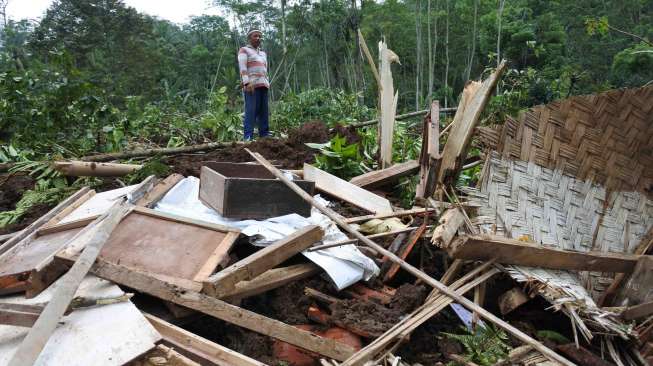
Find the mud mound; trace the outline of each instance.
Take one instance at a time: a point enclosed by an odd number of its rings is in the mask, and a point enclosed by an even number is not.
[[[329,131],[326,125],[318,120],[303,124],[299,129],[291,131],[287,139],[263,138],[244,145],[234,143],[230,146],[202,154],[192,154],[176,156],[164,159],[164,162],[172,167],[173,172],[188,176],[199,176],[201,167],[204,161],[243,162],[249,162],[253,160],[245,150],[245,146],[252,151],[260,153],[267,159],[283,168],[290,169],[301,169],[305,162],[310,163],[314,161],[314,150],[306,146],[306,142],[323,143],[329,140]]]
[[[15,203],[19,201],[25,191],[32,189],[34,186],[35,180],[27,174],[5,174],[0,177],[0,211],[4,211],[13,210],[15,207]]]
[[[409,283],[405,283],[398,288],[389,305],[389,307],[403,314],[406,314],[414,310],[418,307],[423,304],[427,296],[428,290],[425,286],[416,286]]]
[[[344,126],[339,124],[334,127],[333,136],[338,135],[346,138],[347,144],[351,144],[360,142],[361,138],[357,131],[357,129],[352,126]]]

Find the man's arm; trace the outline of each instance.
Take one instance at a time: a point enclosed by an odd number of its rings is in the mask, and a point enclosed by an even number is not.
[[[243,49],[245,48],[240,48],[237,56],[240,73],[242,85],[245,86],[249,83],[249,77],[247,69],[247,61],[248,57],[247,52]]]

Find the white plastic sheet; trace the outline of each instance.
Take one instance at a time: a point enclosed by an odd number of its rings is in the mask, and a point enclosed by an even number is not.
[[[175,185],[156,205],[155,210],[233,227],[239,228],[243,234],[249,236],[252,244],[259,246],[266,246],[293,233],[303,227],[310,225],[318,225],[326,232],[322,242],[328,244],[347,239],[346,235],[342,233],[334,222],[313,207],[310,217],[306,218],[296,214],[292,214],[276,217],[261,221],[257,220],[241,220],[224,218],[211,208],[206,206],[198,199],[199,189],[199,179],[195,177],[187,177]],[[379,268],[373,261],[362,253],[353,245],[343,245],[312,252],[305,251],[301,253],[325,271],[339,290],[343,289],[363,279],[367,280],[379,273]],[[317,195],[316,199],[321,200],[324,205],[329,203]]]

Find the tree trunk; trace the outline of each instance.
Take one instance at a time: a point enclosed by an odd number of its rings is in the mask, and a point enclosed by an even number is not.
[[[285,9],[287,0],[281,0],[281,9],[282,17],[281,15],[282,27],[282,45],[283,55],[287,55],[286,31],[286,14]]]
[[[415,13],[416,21],[415,25],[416,31],[416,70],[415,75],[416,79],[415,90],[415,110],[419,109],[420,90],[420,86],[421,62],[422,55],[421,44],[421,17],[420,10],[421,6],[420,0],[416,1]]]
[[[432,98],[433,71],[433,48],[431,34],[431,0],[427,0],[427,31],[428,53],[428,86],[427,91],[428,89],[427,99],[430,101]]]
[[[497,14],[497,40],[496,59],[497,67],[499,66],[501,59],[500,51],[501,35],[501,29],[502,15],[505,3],[505,0],[499,0],[499,6]],[[498,95],[500,91],[499,89],[501,87],[497,84],[496,91]]]
[[[447,108],[448,106],[448,91],[449,87],[448,87],[449,61],[449,4],[449,0],[445,0],[446,6],[446,22],[445,45],[445,59],[446,57],[445,74],[444,78],[445,94],[444,107]]]
[[[473,29],[471,37],[471,44],[467,67],[466,69],[465,80],[466,81],[470,79],[471,72],[475,51],[477,31],[477,24],[478,4],[479,0],[474,0],[474,8],[473,25]]]

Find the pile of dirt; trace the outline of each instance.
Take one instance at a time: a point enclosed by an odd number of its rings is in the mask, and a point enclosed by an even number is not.
[[[18,202],[24,192],[33,188],[35,181],[32,177],[26,174],[4,174],[0,176],[0,211],[5,211],[14,210],[16,202]]]
[[[315,150],[308,147],[304,143],[324,143],[330,139],[330,134],[326,125],[319,121],[306,122],[299,128],[290,132],[287,139],[263,138],[245,145],[234,143],[229,146],[202,154],[187,154],[165,158],[164,162],[172,167],[173,172],[188,176],[199,176],[201,167],[205,161],[237,162],[249,162],[254,159],[245,151],[245,147],[261,154],[267,159],[283,168],[290,169],[301,169],[304,163],[310,163],[314,161]]]
[[[398,311],[403,314],[409,313],[424,303],[428,294],[428,289],[424,286],[417,286],[409,283],[405,283],[398,287],[389,305],[390,308]]]
[[[403,314],[399,310],[390,309],[382,305],[369,301],[363,301],[353,299],[339,301],[331,307],[332,313],[332,318],[339,321],[350,329],[359,329],[370,334],[383,334],[398,322]]]

